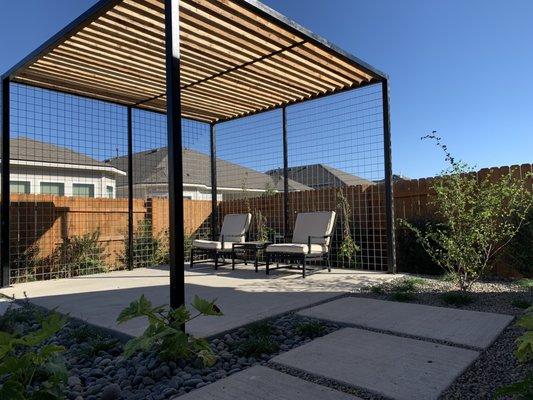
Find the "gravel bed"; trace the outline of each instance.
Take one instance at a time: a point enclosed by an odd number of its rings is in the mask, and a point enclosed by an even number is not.
[[[210,341],[211,347],[219,359],[213,367],[205,368],[199,360],[192,361],[166,362],[161,360],[153,353],[140,353],[126,360],[122,355],[123,347],[121,343],[93,328],[71,319],[56,336],[48,342],[64,346],[66,350],[64,356],[69,374],[68,384],[65,392],[67,399],[74,400],[161,400],[174,398],[257,364],[266,364],[271,358],[280,353],[309,342],[314,337],[325,335],[339,329],[340,325],[321,321],[322,331],[316,334],[298,334],[297,326],[317,320],[299,316],[293,313],[289,313],[268,321],[271,340],[275,345],[269,353],[249,357],[242,354],[242,343],[251,337],[251,328],[241,328]],[[39,329],[36,320],[27,320],[19,324],[18,329],[24,332]],[[11,312],[21,312],[20,308]],[[255,326],[261,329],[262,323]]]

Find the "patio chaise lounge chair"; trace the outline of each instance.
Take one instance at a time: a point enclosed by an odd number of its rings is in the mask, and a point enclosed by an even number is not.
[[[247,232],[249,228],[251,220],[251,213],[245,214],[227,214],[224,218],[220,235],[219,241],[203,240],[194,240],[191,247],[190,260],[190,268],[193,268],[194,259],[194,255],[202,254],[210,256],[213,260],[215,270],[218,269],[218,261],[220,256],[230,255],[232,251],[233,243],[238,242],[245,242]]]
[[[270,269],[287,268],[292,268],[295,262],[297,268],[301,266],[303,279],[306,277],[307,261],[326,261],[327,266],[322,268],[326,268],[331,272],[330,253],[330,248],[331,238],[335,223],[336,212],[332,211],[313,212],[298,213],[291,243],[274,244],[270,245],[266,248],[266,273],[269,274]],[[274,268],[269,267],[272,261],[277,262],[277,266]],[[280,267],[280,263],[286,264]]]

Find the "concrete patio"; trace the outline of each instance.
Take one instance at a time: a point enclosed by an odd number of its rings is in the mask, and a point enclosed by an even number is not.
[[[186,327],[194,335],[207,337],[216,335],[259,320],[324,302],[366,286],[389,280],[400,276],[382,273],[335,269],[330,273],[324,271],[302,279],[299,273],[283,270],[273,272],[267,277],[262,269],[256,274],[251,266],[238,265],[235,271],[225,266],[215,272],[209,264],[196,266],[193,270],[186,270],[186,302],[190,303],[194,295],[215,300],[224,313],[222,317],[197,318]],[[156,305],[169,303],[169,268],[157,268],[142,268],[129,271],[121,271],[64,279],[17,284],[0,290],[0,294],[18,299],[28,298],[32,303],[50,309],[54,309],[97,326],[114,331],[123,336],[137,336],[146,328],[146,321],[140,318],[118,326],[115,321],[121,310],[143,293]]]

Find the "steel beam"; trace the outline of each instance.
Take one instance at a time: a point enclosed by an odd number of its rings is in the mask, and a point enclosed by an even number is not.
[[[284,233],[285,241],[289,241],[289,201],[288,168],[288,143],[287,132],[288,128],[287,123],[287,112],[286,107],[282,107],[282,127],[283,149],[283,167],[284,189]]]
[[[389,98],[389,93],[388,80],[382,81],[382,98],[383,120],[384,163],[385,171],[385,180],[384,178],[385,190],[386,220],[387,230],[386,236],[387,238],[387,265],[389,273],[396,273],[396,257],[395,238],[394,215],[393,192],[392,154],[390,117]]]
[[[170,283],[170,306],[174,309],[183,305],[185,301],[184,262],[184,226],[183,203],[183,174],[182,151],[181,116],[180,81],[180,41],[179,32],[180,28],[179,15],[179,0],[165,0],[165,24],[166,58],[167,113],[168,155],[169,201],[169,209]]]
[[[210,156],[211,178],[211,198],[212,202],[211,219],[211,240],[217,240],[218,218],[217,183],[217,175],[216,152],[216,124],[210,124]]]
[[[3,77],[1,84],[1,125],[2,134],[1,139],[2,143],[1,166],[1,194],[0,217],[0,235],[1,239],[0,248],[0,287],[4,287],[9,285],[10,269],[10,228],[9,224],[10,218],[10,81],[8,77]]]
[[[127,156],[128,168],[128,241],[127,264],[127,269],[132,270],[134,266],[133,241],[134,230],[133,215],[133,137],[132,108],[127,106],[127,140],[128,152]]]

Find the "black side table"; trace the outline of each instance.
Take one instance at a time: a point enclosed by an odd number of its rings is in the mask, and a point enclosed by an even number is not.
[[[247,242],[233,243],[232,248],[232,269],[235,270],[235,260],[240,259],[244,261],[248,261],[247,255],[252,252],[254,262],[255,272],[258,272],[258,264],[259,266],[258,257],[259,253],[267,248],[267,246],[271,244],[270,242],[256,241]],[[237,256],[241,254],[241,257]]]

